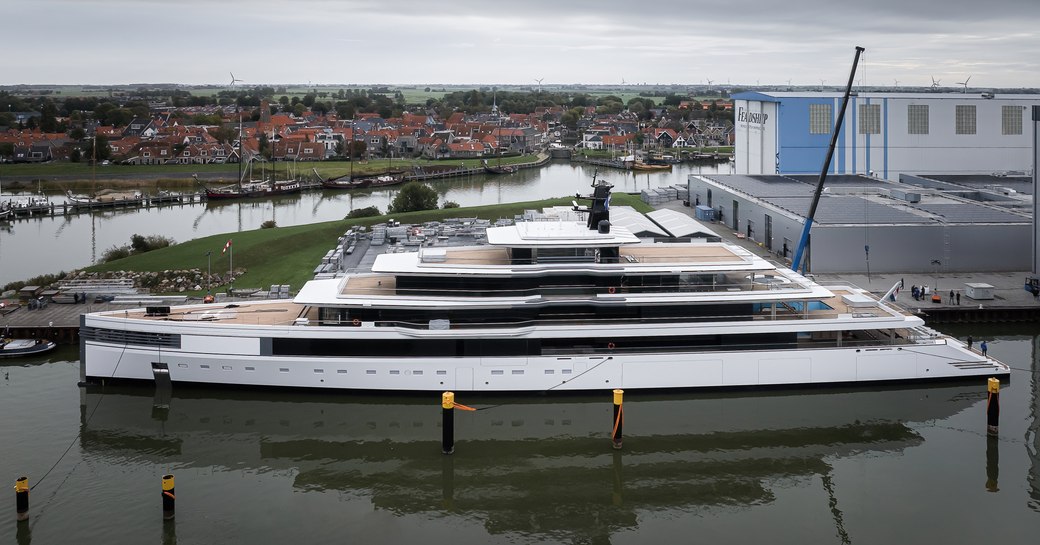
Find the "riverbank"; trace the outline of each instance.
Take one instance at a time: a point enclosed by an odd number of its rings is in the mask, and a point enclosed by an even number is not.
[[[232,240],[233,268],[243,273],[236,280],[236,286],[268,286],[272,284],[288,284],[296,289],[312,277],[314,267],[342,234],[353,226],[369,226],[387,221],[392,216],[381,215],[371,217],[217,234],[198,238],[164,248],[114,261],[81,268],[88,272],[147,272],[208,267],[218,271],[226,270],[231,256],[221,252],[227,242]],[[395,214],[391,218],[402,223],[419,224],[453,217],[480,218],[493,221],[502,218],[512,218],[525,210],[556,206],[570,206],[574,197],[560,197],[542,200],[459,208],[441,209]],[[613,198],[613,204],[631,206],[642,212],[652,210],[638,196],[616,193]],[[211,260],[207,264],[207,252]]]
[[[120,165],[116,164],[92,166],[84,163],[53,163],[44,164],[5,164],[0,167],[0,177],[5,192],[51,192],[68,190],[89,191],[96,187],[119,189],[148,189],[152,188],[175,189],[195,187],[194,175],[204,182],[221,183],[233,183],[240,176],[238,163],[198,165]],[[438,160],[418,159],[379,159],[360,161],[329,161],[292,163],[282,162],[267,163],[268,167],[283,173],[287,166],[294,169],[300,177],[313,176],[313,169],[324,179],[349,175],[368,176],[394,171],[412,171],[417,167],[481,169],[483,158]],[[517,165],[541,162],[543,157],[531,154],[500,158],[501,165]]]

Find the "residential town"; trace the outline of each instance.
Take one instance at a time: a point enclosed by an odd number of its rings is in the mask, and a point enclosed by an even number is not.
[[[335,110],[288,105],[264,98],[253,111],[244,110],[236,104],[174,105],[170,101],[148,100],[147,115],[137,115],[124,124],[104,124],[85,111],[73,117],[55,116],[50,124],[66,128],[64,132],[45,132],[41,111],[8,112],[10,126],[0,131],[0,159],[10,163],[40,163],[52,161],[90,162],[138,165],[235,163],[261,158],[273,161],[316,161],[387,158],[459,159],[535,153],[553,144],[579,149],[618,152],[637,149],[686,148],[733,145],[732,102],[684,99],[673,105],[648,108],[604,108],[602,102],[574,108],[560,105],[535,107],[530,113],[505,112],[492,97],[490,107],[469,113],[457,110],[442,116],[433,108],[411,107],[392,117],[375,112],[356,111],[348,117]],[[690,116],[692,110],[719,112],[720,116]]]

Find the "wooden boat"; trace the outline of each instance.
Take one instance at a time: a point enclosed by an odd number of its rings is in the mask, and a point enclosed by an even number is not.
[[[78,207],[119,206],[131,204],[139,204],[144,197],[140,191],[121,191],[108,189],[104,189],[90,195],[77,195],[70,192],[72,191],[66,191],[67,198],[72,205]]]
[[[269,181],[254,181],[213,188],[205,187],[205,194],[207,199],[220,200],[265,197],[298,193],[302,190],[299,182],[295,180]]]
[[[635,162],[632,166],[632,170],[651,171],[658,171],[671,170],[672,167],[671,164],[652,164],[640,162]]]
[[[512,165],[508,165],[504,166],[501,165],[491,166],[486,159],[483,162],[483,166],[486,172],[490,174],[508,174],[513,173],[517,171],[517,167]]]
[[[56,348],[56,343],[43,339],[28,339],[6,338],[0,338],[0,358],[7,357],[13,357],[40,354]]]
[[[302,190],[301,184],[294,178],[283,180],[263,180],[257,181],[251,179],[252,167],[251,161],[246,173],[240,177],[239,183],[213,188],[206,186],[199,180],[197,175],[192,175],[196,182],[202,185],[207,199],[212,200],[223,200],[266,197],[298,193]]]
[[[390,173],[377,176],[355,177],[348,175],[343,176],[326,180],[319,177],[320,182],[323,188],[340,190],[347,189],[359,189],[375,187],[381,187],[403,183],[406,176],[402,173]]]

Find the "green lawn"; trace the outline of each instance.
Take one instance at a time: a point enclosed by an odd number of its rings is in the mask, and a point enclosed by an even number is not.
[[[233,174],[237,175],[238,169],[237,163],[222,164],[170,165],[100,165],[95,168],[86,163],[76,163],[59,161],[49,163],[35,164],[5,164],[0,167],[2,174],[6,176],[35,176],[76,175],[90,178],[95,174],[100,179],[108,175],[145,174],[159,174],[184,175],[188,177],[193,173],[204,172],[209,173],[213,172]]]
[[[226,271],[228,256],[220,253],[228,238],[233,239],[234,269],[245,269],[246,273],[235,282],[238,287],[264,287],[274,284],[290,284],[295,291],[313,277],[313,271],[327,251],[335,246],[338,237],[355,224],[367,226],[386,221],[389,217],[384,216],[221,234],[196,239],[165,248],[86,268],[85,271],[132,271],[139,272],[190,269],[194,268],[205,271],[207,266],[206,251],[212,252],[212,266],[214,271]],[[393,215],[393,219],[405,223],[418,223],[455,217],[477,217],[492,220],[510,218],[528,209],[538,209],[550,206],[570,205],[573,197],[562,197],[545,200],[451,209],[432,210]],[[614,193],[612,204],[631,206],[644,213],[654,209],[634,195]]]
[[[40,164],[3,164],[0,168],[0,176],[80,176],[88,180],[95,176],[100,179],[110,176],[169,174],[171,178],[190,178],[193,173],[224,173],[237,178],[238,163],[219,164],[167,165],[100,165],[95,168],[85,163],[51,162]],[[480,168],[482,159],[429,160],[425,159],[401,159],[376,159],[354,162],[354,174],[367,174],[384,172],[389,169],[410,169],[414,166],[462,166],[466,168]],[[349,173],[351,168],[351,161],[321,161],[319,162],[297,162],[296,167],[301,174],[310,172],[313,167],[324,177],[336,176]],[[537,157],[533,155],[518,156],[501,158],[501,164],[527,163],[536,161]],[[285,162],[277,162],[276,168],[285,169]],[[499,159],[491,159],[493,163],[498,163]]]

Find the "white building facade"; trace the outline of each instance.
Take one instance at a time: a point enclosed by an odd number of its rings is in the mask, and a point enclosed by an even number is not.
[[[851,97],[829,170],[830,174],[860,174],[898,181],[900,174],[954,174],[1031,173],[1033,169],[1033,135],[1030,127],[1032,106],[1040,105],[1040,95],[1006,95],[955,93],[861,93]],[[819,174],[842,102],[842,93],[748,92],[733,95],[736,131],[735,158],[736,174]]]

